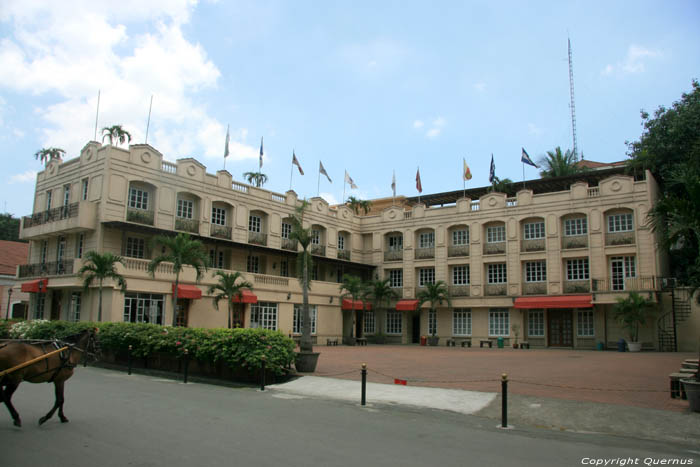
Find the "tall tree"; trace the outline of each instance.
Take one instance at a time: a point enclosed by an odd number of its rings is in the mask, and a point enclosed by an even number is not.
[[[118,145],[123,144],[126,142],[130,142],[132,138],[129,132],[123,129],[121,125],[114,125],[110,127],[105,127],[102,129],[103,135],[103,140],[108,137],[109,141],[109,144],[113,146],[115,139],[118,143]]]
[[[60,148],[52,147],[47,148],[43,148],[35,153],[35,159],[40,160],[41,164],[45,164],[55,159],[59,160],[62,159],[65,154],[65,150]]]
[[[0,214],[0,240],[27,242],[19,239],[20,223],[20,219],[14,217],[9,213]]]
[[[261,172],[244,172],[243,176],[249,184],[253,184],[258,188],[263,186],[268,180],[268,176]]]
[[[583,171],[584,171],[584,168],[578,164],[574,153],[570,150],[562,152],[561,147],[557,146],[554,150],[547,151],[546,156],[540,159],[539,162],[542,167],[539,175],[543,178],[549,178],[563,176],[574,175]]]
[[[148,266],[148,271],[153,278],[155,274],[155,271],[160,264],[164,262],[169,262],[173,264],[173,269],[176,277],[172,303],[173,307],[173,317],[172,324],[174,327],[177,323],[177,308],[179,277],[185,265],[190,266],[195,269],[197,282],[201,277],[202,271],[207,269],[208,259],[205,253],[202,242],[191,238],[187,233],[180,233],[175,236],[169,236],[161,235],[154,238],[153,241],[154,245],[164,247],[166,252],[151,260]]]
[[[340,286],[341,300],[347,297],[351,297],[353,304],[350,311],[355,314],[355,302],[362,301],[362,309],[358,316],[358,320],[362,322],[365,307],[364,302],[364,298],[367,297],[367,287],[363,280],[358,276],[346,274],[347,275],[343,275],[342,282]],[[363,337],[361,332],[357,337]],[[363,331],[361,327],[359,331]]]
[[[660,234],[663,245],[669,249],[672,273],[681,283],[700,288],[700,84],[694,79],[691,92],[682,94],[681,99],[668,108],[661,106],[654,113],[653,117],[642,110],[643,132],[639,140],[628,144],[628,154],[631,159],[628,164],[630,171],[639,172],[646,169],[652,173],[659,184],[659,200],[649,213],[652,228]]]
[[[94,281],[98,281],[98,322],[102,321],[103,283],[106,279],[113,279],[119,286],[122,293],[126,291],[126,281],[124,277],[116,271],[116,266],[118,263],[123,264],[123,258],[108,252],[101,254],[96,251],[89,251],[85,253],[83,264],[78,274],[83,280],[83,286],[86,293]]]
[[[214,277],[218,278],[217,284],[210,286],[208,290],[208,294],[214,294],[214,304],[217,310],[219,301],[223,299],[227,301],[228,305],[228,328],[232,328],[233,304],[233,298],[241,296],[243,290],[252,290],[253,286],[250,282],[244,280],[238,282],[239,279],[244,279],[242,273],[237,271],[232,273],[228,273],[219,270],[215,272]]]
[[[377,279],[369,282],[367,288],[368,297],[372,302],[377,320],[377,326],[380,331],[384,328],[383,316],[380,311],[386,312],[390,305],[391,301],[399,298],[398,294],[390,285],[390,279],[381,280]]]
[[[359,211],[362,210],[366,216],[372,208],[372,202],[368,200],[361,200],[353,196],[349,196],[346,204],[354,211],[356,215],[359,215]]]
[[[494,192],[505,193],[508,195],[515,195],[515,191],[512,180],[508,178],[501,179],[495,176],[489,191]]]
[[[430,303],[429,310],[431,314],[436,313],[437,306],[446,301],[448,306],[451,306],[451,301],[447,284],[443,281],[438,281],[434,283],[426,285],[425,290],[421,290],[416,296],[418,300],[417,310],[419,310],[424,303]],[[433,330],[432,336],[435,336],[437,324]]]
[[[313,346],[311,338],[311,316],[308,301],[308,294],[310,287],[310,271],[313,265],[312,258],[309,248],[311,241],[311,227],[304,228],[304,214],[309,204],[305,199],[296,207],[294,215],[291,217],[292,225],[292,230],[289,237],[291,241],[297,241],[302,248],[302,251],[298,253],[297,264],[297,273],[302,289],[302,330],[300,344],[300,352],[309,353],[313,351]]]

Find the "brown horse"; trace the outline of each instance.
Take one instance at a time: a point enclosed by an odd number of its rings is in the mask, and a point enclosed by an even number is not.
[[[12,395],[22,381],[34,383],[53,382],[55,387],[55,402],[53,407],[45,416],[40,418],[39,424],[42,424],[52,417],[56,409],[62,424],[69,421],[63,413],[64,393],[64,382],[73,375],[75,366],[89,355],[97,356],[98,352],[96,337],[97,329],[87,329],[78,334],[66,338],[61,341],[24,342],[18,341],[0,344],[0,371],[6,370],[63,347],[68,346],[66,350],[0,377],[0,399],[7,407],[13,419],[15,426],[21,426],[21,420],[18,413],[11,402]]]

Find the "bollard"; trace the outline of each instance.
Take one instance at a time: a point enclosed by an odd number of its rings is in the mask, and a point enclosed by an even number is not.
[[[363,363],[362,366],[361,374],[362,378],[361,391],[361,405],[364,406],[366,405],[366,389],[367,371],[367,367],[366,363]]]
[[[129,345],[128,348],[128,375],[131,375],[132,371],[132,363],[133,361],[132,356],[132,352],[133,348],[132,345]]]
[[[262,355],[261,360],[261,377],[260,390],[263,391],[265,390],[265,381],[266,361],[266,357]]]
[[[507,385],[508,381],[506,373],[502,373],[502,424],[501,428],[508,428],[507,421]]]
[[[183,384],[187,384],[188,380],[188,376],[189,356],[188,350],[186,347],[184,350],[184,367],[183,371],[184,373]]]

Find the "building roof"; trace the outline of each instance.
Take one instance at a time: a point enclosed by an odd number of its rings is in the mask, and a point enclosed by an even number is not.
[[[16,266],[20,264],[26,264],[28,260],[29,247],[29,243],[0,240],[0,275],[8,275],[15,276],[16,272]]]

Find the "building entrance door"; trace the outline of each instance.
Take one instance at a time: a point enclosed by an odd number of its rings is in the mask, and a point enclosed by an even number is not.
[[[178,299],[177,304],[176,322],[176,326],[181,327],[188,327],[188,315],[190,300],[188,299]]]
[[[62,290],[55,290],[52,292],[51,303],[51,307],[50,320],[61,320],[61,312]]]
[[[549,309],[547,313],[548,319],[548,326],[549,346],[554,347],[573,347],[573,315],[571,310]]]
[[[414,313],[412,319],[412,337],[411,342],[416,344],[420,342],[420,314],[418,313]]]

